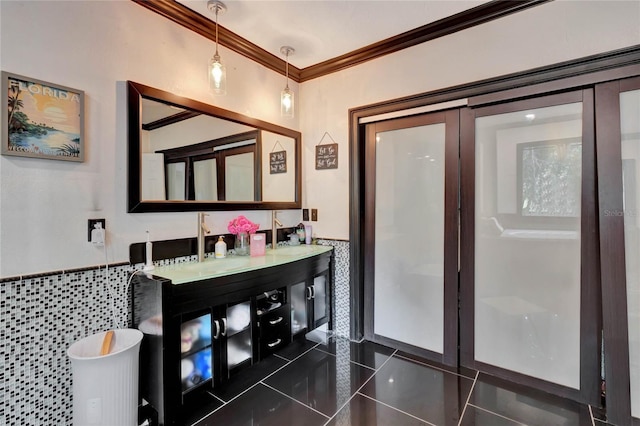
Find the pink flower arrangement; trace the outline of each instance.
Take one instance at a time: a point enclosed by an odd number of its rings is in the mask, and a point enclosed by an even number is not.
[[[249,233],[250,234],[255,233],[260,226],[248,220],[245,216],[241,215],[236,218],[230,221],[228,225],[228,231],[233,234],[237,234],[243,232]]]

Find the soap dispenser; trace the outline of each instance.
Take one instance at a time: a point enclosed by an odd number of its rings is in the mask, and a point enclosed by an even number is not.
[[[300,243],[306,242],[305,241],[305,228],[303,224],[301,223],[299,223],[296,230],[297,235]]]
[[[224,241],[224,236],[219,236],[219,238],[215,245],[215,258],[219,259],[220,258],[225,258],[226,256],[227,250],[227,246],[225,242]]]

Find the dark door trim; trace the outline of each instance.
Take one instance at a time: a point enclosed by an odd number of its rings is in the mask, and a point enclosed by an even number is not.
[[[364,332],[364,301],[363,246],[364,228],[363,224],[364,210],[364,166],[366,161],[364,157],[365,127],[361,120],[377,115],[467,98],[470,105],[482,105],[526,98],[548,93],[554,93],[640,75],[640,44],[631,47],[504,76],[386,101],[351,109],[349,113],[350,195],[350,278],[351,312],[350,337],[355,340],[362,339]],[[612,295],[603,294],[604,326],[605,339],[622,334],[621,330],[611,335],[616,326],[608,316],[618,315],[619,302],[604,300]],[[607,384],[607,401],[611,401],[611,395],[618,395],[624,399],[629,399],[629,387],[615,379]],[[614,403],[608,404],[608,416],[615,422],[624,424],[628,415],[625,408]],[[605,364],[615,362],[620,369],[622,364],[617,363],[610,343],[606,348]],[[461,164],[461,173],[474,173],[474,165]],[[473,190],[462,182],[460,186],[461,197]],[[461,111],[461,121],[471,110],[464,107]],[[604,276],[612,271],[602,270],[603,283],[608,283]],[[460,223],[465,227],[465,215],[462,210]],[[598,163],[598,176],[602,180],[601,164]],[[607,376],[611,381],[611,374],[620,375],[607,369]],[[628,355],[628,345],[616,351],[626,350]],[[601,257],[607,253],[600,247]],[[618,289],[616,298],[623,297]],[[596,97],[596,112],[600,108]],[[600,137],[600,128],[596,136]],[[613,368],[610,364],[606,368]]]
[[[477,104],[492,103],[530,96],[547,92],[557,92],[561,88],[568,89],[615,79],[640,75],[640,44],[631,47],[516,73],[432,91],[349,109],[349,153],[350,169],[349,173],[350,191],[350,275],[351,313],[350,336],[353,340],[361,340],[364,334],[364,280],[363,271],[364,203],[365,127],[361,120],[378,115],[468,98]],[[507,92],[514,88],[520,88],[519,93]],[[527,89],[535,87],[535,93],[529,93]],[[461,192],[473,189],[461,186]],[[478,97],[493,94],[490,99]]]
[[[605,354],[606,400],[609,422],[617,424],[631,424],[630,378],[626,276],[624,220],[620,117],[620,101],[619,96],[621,92],[640,89],[640,77],[608,82],[596,86],[596,147],[598,159],[597,165],[599,193],[600,252],[601,264],[603,327]]]

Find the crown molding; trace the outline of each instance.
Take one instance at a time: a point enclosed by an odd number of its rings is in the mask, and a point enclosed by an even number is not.
[[[204,37],[215,42],[215,23],[189,8],[173,0],[131,0],[134,2]],[[219,44],[268,68],[285,76],[286,62],[249,41],[218,24],[218,40]],[[289,63],[289,79],[300,83],[300,69]]]
[[[496,0],[417,28],[320,63],[301,69],[300,81],[306,81],[348,68],[395,52],[487,22],[552,0]]]
[[[289,78],[299,83],[327,75],[416,45],[514,13],[548,2],[553,0],[495,0],[476,7],[375,43],[345,54],[302,69],[289,64]],[[206,38],[215,42],[215,24],[210,20],[174,0],[131,0],[134,2]],[[286,62],[249,41],[218,24],[218,38],[219,44],[276,72],[285,75]]]

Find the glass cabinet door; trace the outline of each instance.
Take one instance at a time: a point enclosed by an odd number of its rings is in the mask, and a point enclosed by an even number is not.
[[[222,333],[226,338],[227,369],[230,376],[234,369],[244,364],[251,364],[252,356],[252,338],[251,315],[251,302],[247,301],[230,306],[226,310],[226,316],[223,320],[223,329]]]
[[[307,329],[308,318],[307,313],[307,295],[308,295],[306,282],[304,281],[291,286],[290,291],[291,315],[291,329],[292,335],[294,335],[306,329]]]
[[[329,294],[330,290],[328,286],[329,281],[326,275],[322,275],[314,278],[311,295],[312,293],[313,310],[314,328],[328,322],[329,312]]]
[[[180,367],[182,386],[182,391],[186,392],[201,385],[206,382],[210,381],[213,377],[213,360],[211,327],[212,323],[210,313],[188,320],[183,320],[180,329],[180,346],[181,362]]]

